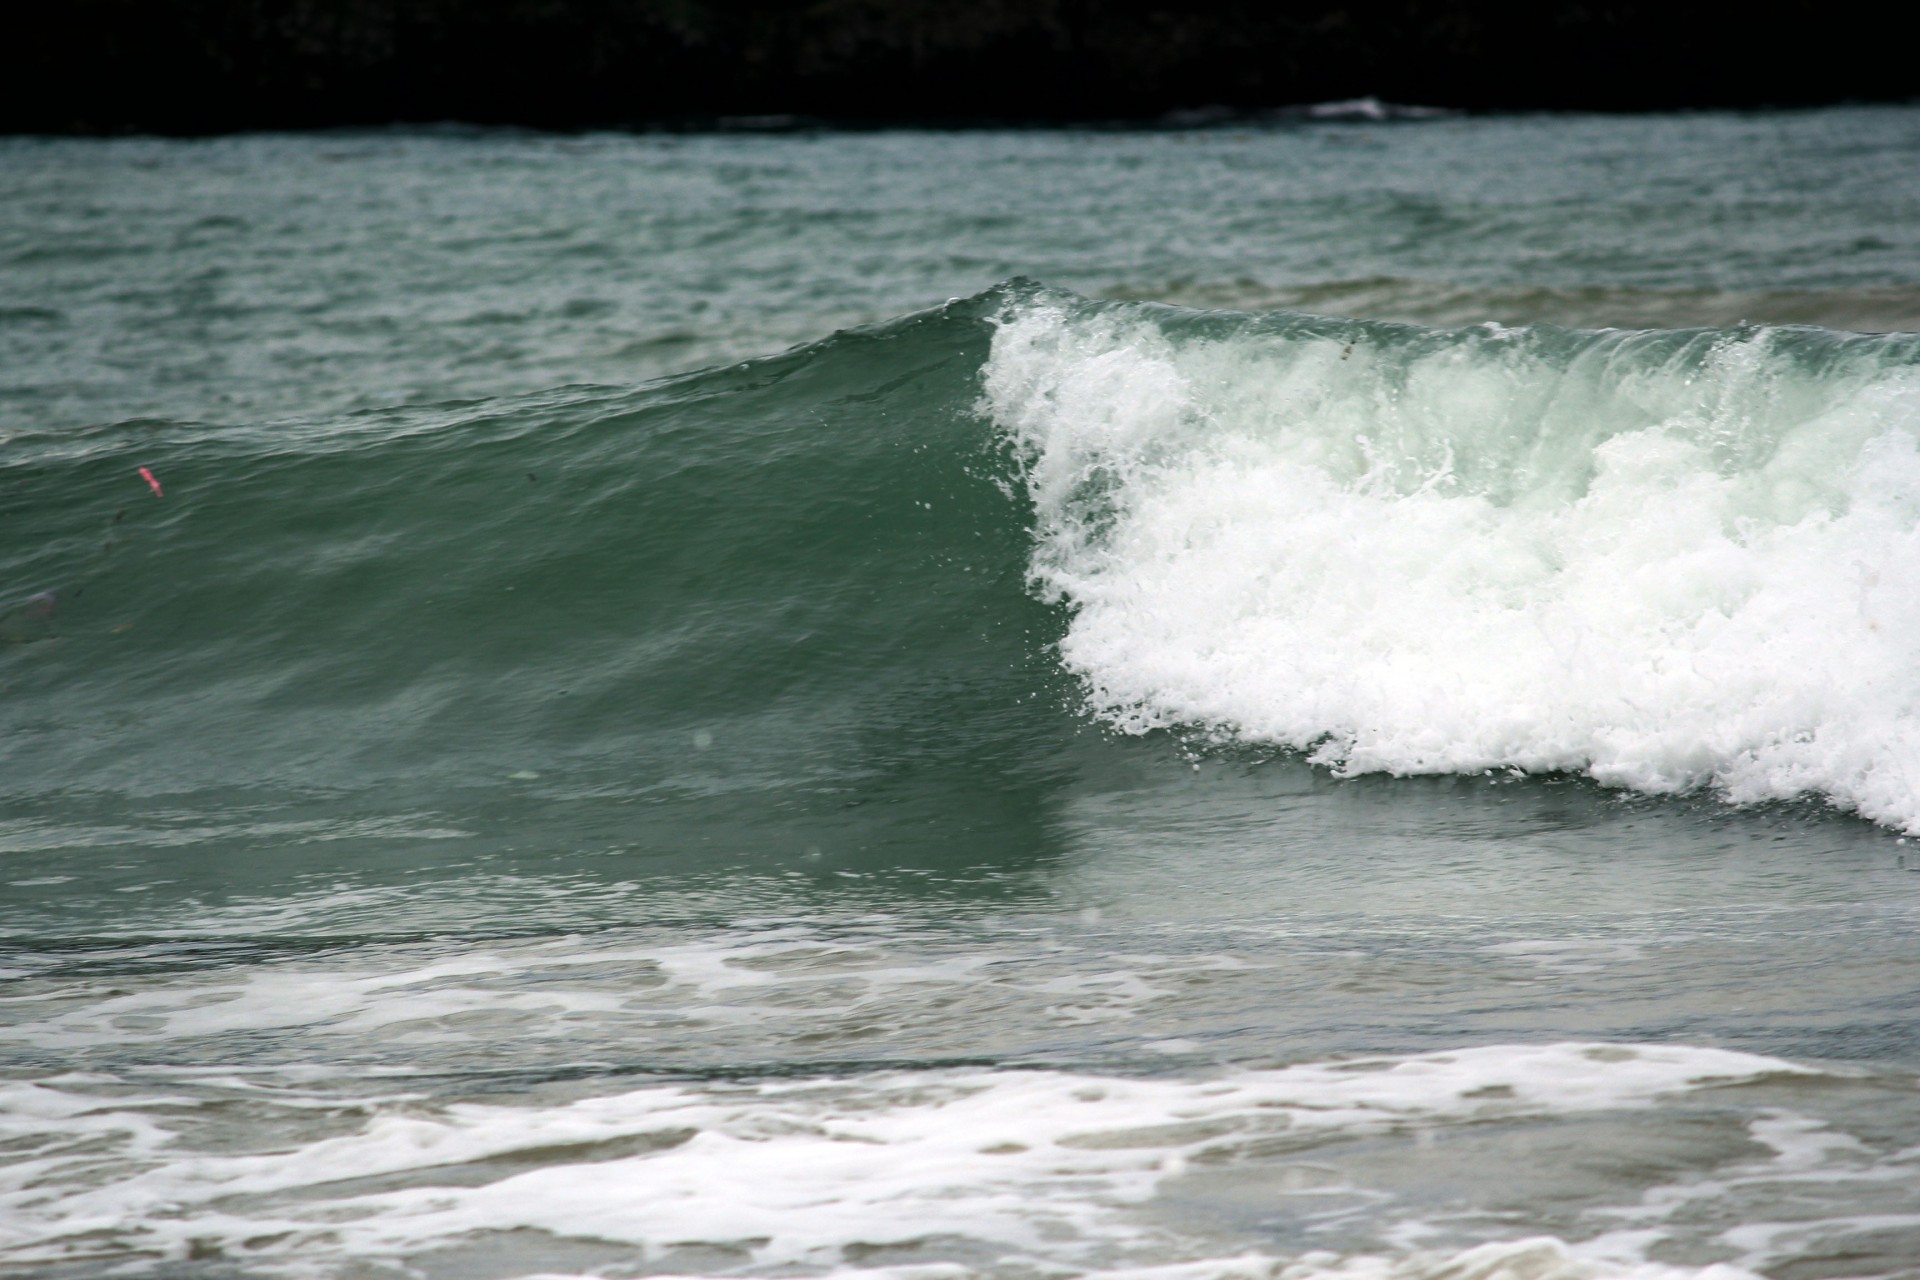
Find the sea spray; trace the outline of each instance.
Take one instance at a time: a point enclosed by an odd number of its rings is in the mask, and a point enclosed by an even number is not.
[[[1003,309],[984,379],[983,408],[1013,439],[1036,510],[1033,586],[1073,614],[1059,651],[1097,713],[1126,733],[1184,726],[1226,741],[1291,747],[1344,774],[1568,771],[1653,794],[1708,788],[1737,803],[1816,795],[1899,830],[1920,830],[1920,340],[1769,328],[1658,332],[1477,328],[1446,330],[1279,315],[1254,318],[1100,303],[1031,289]]]

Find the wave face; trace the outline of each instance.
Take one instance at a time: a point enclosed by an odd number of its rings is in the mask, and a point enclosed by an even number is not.
[[[1738,803],[1816,795],[1887,825],[1920,832],[1920,338],[1785,328],[1636,332],[1487,327],[1447,330],[1280,315],[1257,318],[1078,300],[1035,290],[1002,310],[985,376],[984,407],[1018,443],[1037,519],[1033,582],[1073,615],[1060,652],[1098,714],[1126,733],[1184,727],[1214,742],[1290,747],[1345,775],[1565,771],[1654,794],[1708,788]]]
[[[252,844],[263,837],[424,839],[446,829],[586,847],[627,842],[673,857],[911,843],[921,851],[972,825],[1021,824],[1059,706],[1032,697],[1059,679],[1047,646],[1058,626],[1024,588],[1028,519],[1007,496],[1008,460],[972,411],[990,331],[979,315],[960,306],[814,344],[785,356],[628,389],[584,388],[235,429],[152,421],[13,437],[4,462],[13,537],[4,556],[4,759],[10,796],[31,816],[22,847],[58,847],[123,828],[150,842],[156,805],[171,804],[183,832],[232,821],[233,877],[246,879]],[[971,815],[930,831],[930,811]],[[143,465],[165,486],[156,498],[135,470]]]

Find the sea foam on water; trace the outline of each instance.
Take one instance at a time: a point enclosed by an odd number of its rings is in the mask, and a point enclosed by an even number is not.
[[[218,1256],[266,1275],[335,1274],[356,1259],[371,1273],[489,1233],[526,1232],[619,1246],[656,1264],[713,1262],[696,1245],[772,1274],[819,1274],[823,1265],[896,1251],[908,1260],[932,1240],[971,1239],[983,1259],[1079,1274],[1220,1276],[1207,1266],[1141,1267],[1165,1242],[1129,1215],[1193,1166],[1250,1175],[1286,1156],[1415,1127],[1448,1130],[1527,1117],[1644,1111],[1734,1083],[1819,1075],[1774,1058],[1709,1048],[1565,1043],[1297,1065],[1184,1082],[1045,1071],[914,1071],[844,1079],[659,1084],[548,1105],[432,1104],[405,1089],[347,1107],[331,1127],[310,1123],[329,1100],[286,1082],[233,1073],[174,1072],[164,1093],[84,1075],[0,1087],[0,1132],[25,1154],[0,1186],[13,1260],[50,1266],[83,1257],[100,1232],[139,1222],[138,1250],[168,1260]],[[1617,1275],[1677,1280],[1700,1272],[1638,1266],[1637,1247],[1658,1230],[1625,1241],[1536,1239],[1493,1246],[1510,1275],[1584,1280]],[[180,1151],[176,1132],[202,1108],[248,1106],[291,1128],[285,1149],[245,1154]],[[1421,1265],[1320,1253],[1290,1273],[1418,1278]],[[1364,1193],[1322,1171],[1276,1199],[1297,1208]],[[87,1135],[89,1178],[74,1186],[40,1181],[74,1153],[58,1143],[60,1133]],[[1786,1174],[1785,1147],[1756,1130],[1754,1177]],[[1288,1259],[1254,1253],[1241,1260],[1259,1276],[1285,1275]],[[211,1088],[220,1098],[203,1102],[179,1086]],[[1472,1268],[1435,1266],[1427,1274],[1472,1274]],[[856,1265],[841,1274],[887,1275]]]
[[[1074,613],[1060,651],[1097,713],[1124,732],[1198,728],[1226,741],[1291,747],[1345,774],[1563,770],[1653,794],[1707,788],[1736,803],[1815,795],[1899,830],[1920,831],[1920,353],[1913,339],[1760,328],[1664,333],[1419,328],[1281,317],[1249,321],[1036,297],[1010,306],[999,319],[982,404],[1019,450],[1037,518],[1031,580]]]

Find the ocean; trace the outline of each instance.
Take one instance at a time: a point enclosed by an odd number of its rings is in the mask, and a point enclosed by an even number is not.
[[[494,1280],[671,1276],[901,1280],[1833,1280],[1920,1275],[1920,107],[1636,116],[1392,117],[1366,104],[1325,118],[1208,128],[552,135],[448,128],[214,138],[0,139],[0,1275],[214,1280]]]

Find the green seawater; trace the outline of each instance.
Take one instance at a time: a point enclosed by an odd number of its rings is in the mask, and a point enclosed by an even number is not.
[[[1633,118],[1465,118],[1223,131],[544,136],[452,130],[175,140],[0,139],[0,1271],[61,1277],[1066,1276],[1835,1278],[1920,1275],[1920,967],[1920,336],[1920,110],[1872,109]]]

